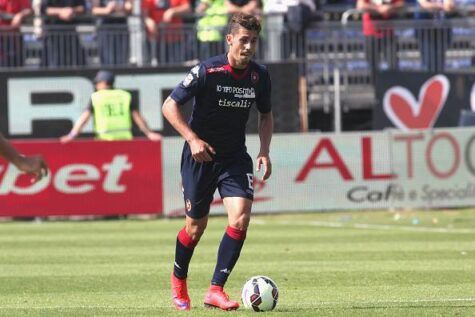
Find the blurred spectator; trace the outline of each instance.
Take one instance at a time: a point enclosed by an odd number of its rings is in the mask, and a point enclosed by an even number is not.
[[[45,50],[43,58],[43,63],[47,66],[51,67],[66,66],[77,66],[84,65],[85,61],[84,50],[81,44],[79,36],[76,30],[77,16],[85,13],[85,0],[45,0],[43,4],[43,11],[47,18],[45,22]]]
[[[221,53],[224,48],[224,36],[228,21],[228,16],[234,13],[242,12],[256,16],[260,16],[261,12],[260,2],[257,0],[202,0],[195,10],[198,15],[205,15],[199,19],[197,26],[198,30],[197,34],[200,45],[200,59],[202,60]]]
[[[357,0],[357,9],[363,10],[363,33],[365,37],[365,48],[366,58],[368,61],[370,69],[371,82],[374,83],[376,74],[380,66],[383,57],[387,64],[388,69],[398,69],[397,46],[397,39],[392,28],[386,25],[382,27],[378,26],[378,22],[391,19],[405,6],[405,0]]]
[[[229,14],[240,13],[240,12],[256,16],[260,16],[261,14],[261,6],[259,1],[257,0],[225,0],[225,5]]]
[[[92,9],[92,2],[95,0],[85,0],[85,12],[87,13],[91,13]]]
[[[447,20],[447,16],[455,12],[455,0],[418,0],[420,7],[420,11],[416,12],[415,18],[423,20],[432,20],[435,22],[424,25],[416,30],[416,34],[419,44],[422,66],[425,70],[435,72],[441,72],[445,70],[446,52],[452,40],[452,30]]]
[[[305,54],[305,48],[306,44],[305,37],[305,32],[310,23],[314,20],[316,20],[317,6],[314,0],[298,0],[294,1],[287,1],[286,24],[289,30],[290,42],[289,52],[285,55],[295,55],[295,57],[302,58]]]
[[[33,13],[30,3],[30,0],[0,0],[0,67],[14,67],[23,66],[24,61],[23,46],[23,39],[20,31],[20,27],[26,17],[32,15]]]
[[[224,35],[228,20],[228,9],[225,4],[225,0],[202,0],[196,8],[196,14],[204,16],[197,21],[197,35],[199,42],[200,51],[199,56],[200,60],[203,60],[215,55],[222,51],[224,47]]]
[[[291,31],[296,32],[304,32],[307,27],[310,23],[315,17],[317,9],[317,6],[314,0],[299,0],[295,1],[287,1],[288,6],[286,16],[288,26]]]
[[[133,5],[132,0],[92,0],[92,15],[99,17],[97,23],[98,45],[101,65],[123,65],[128,64],[129,58],[129,36],[127,20],[127,16],[132,13]]]
[[[191,12],[191,7],[190,0],[142,0],[142,10],[144,17],[145,27],[148,35],[149,55],[152,59],[157,58],[160,63],[176,63],[185,61],[187,57],[187,42],[184,36],[182,16]]]
[[[43,3],[44,0],[32,0],[31,3],[32,8],[34,16],[33,21],[33,31],[34,35],[38,38],[41,38],[43,35],[43,21],[42,17]]]
[[[131,120],[132,118],[139,128],[150,140],[157,141],[161,139],[161,135],[150,130],[145,120],[139,112],[136,104],[132,102],[132,98],[130,93],[124,90],[114,88],[115,75],[109,71],[102,70],[97,73],[94,80],[96,88],[96,92],[91,95],[91,99],[89,104],[74,125],[70,133],[60,138],[61,143],[67,143],[73,140],[82,130],[84,126],[93,115],[94,119],[94,126],[97,139],[110,141],[119,140],[128,140],[132,139],[132,124]]]
[[[288,5],[289,1],[294,2],[293,0],[264,0],[263,3],[263,9],[264,13],[269,14],[267,13],[274,14],[283,14],[287,13],[288,9]]]

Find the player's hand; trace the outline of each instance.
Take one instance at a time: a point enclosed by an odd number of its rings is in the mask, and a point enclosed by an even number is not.
[[[261,169],[262,164],[264,168],[264,173],[261,179],[264,181],[268,179],[271,176],[272,172],[272,164],[270,158],[268,154],[264,155],[263,154],[259,154],[256,161],[256,170],[258,173]]]
[[[29,156],[24,156],[22,155],[17,165],[16,165],[18,169],[26,173],[33,175],[34,177],[31,182],[36,182],[40,180],[48,175],[48,168],[44,160],[41,155]]]
[[[146,135],[149,140],[154,141],[160,141],[162,138],[161,134],[153,132],[154,131],[151,131],[146,134]]]
[[[190,141],[189,143],[191,151],[193,157],[196,162],[201,163],[214,160],[213,159],[211,155],[212,154],[216,154],[216,153],[212,146],[202,140],[198,138]]]

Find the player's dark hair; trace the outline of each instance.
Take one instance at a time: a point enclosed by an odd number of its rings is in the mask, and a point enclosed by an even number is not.
[[[228,34],[236,34],[240,26],[241,27],[251,31],[255,31],[259,34],[261,30],[261,25],[259,21],[255,16],[247,14],[241,13],[237,13],[233,15],[232,16],[228,25]]]

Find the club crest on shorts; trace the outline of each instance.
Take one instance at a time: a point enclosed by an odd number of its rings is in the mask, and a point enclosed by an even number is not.
[[[186,211],[189,211],[187,212],[191,211],[192,205],[190,200],[188,199],[186,199],[185,204]]]

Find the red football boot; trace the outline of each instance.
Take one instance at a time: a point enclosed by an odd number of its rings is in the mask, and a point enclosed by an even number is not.
[[[172,271],[171,278],[171,282],[172,296],[173,302],[177,310],[190,310],[190,299],[188,294],[187,287],[186,279],[180,279],[175,276],[173,272]]]
[[[230,300],[228,295],[224,292],[223,287],[215,285],[211,285],[205,297],[204,304],[207,307],[214,308],[218,308],[226,311],[235,310],[239,308],[239,303],[234,301]]]

